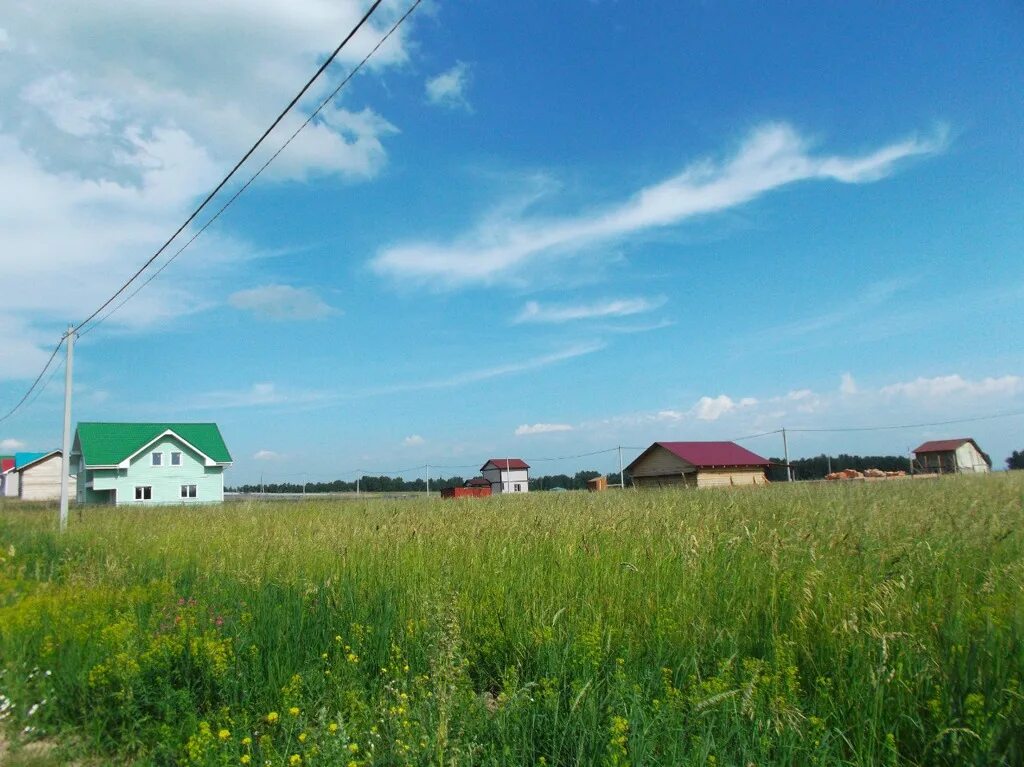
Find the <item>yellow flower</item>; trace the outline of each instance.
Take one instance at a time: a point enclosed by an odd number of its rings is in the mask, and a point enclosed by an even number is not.
[[[218,738],[222,741],[228,740],[231,735],[230,731],[226,729],[220,729],[218,733]]]
[[[353,742],[348,745],[348,749],[351,753],[355,754],[359,751],[359,747],[357,743]]]
[[[331,722],[328,727],[329,732],[333,734],[337,732],[339,728],[337,723],[333,722]]]
[[[250,745],[252,741],[251,737],[247,736],[242,739],[241,743],[245,746],[249,746]]]
[[[251,760],[251,757],[247,754],[240,756],[240,760],[241,764],[250,764]]]
[[[304,732],[299,734],[298,739],[300,743],[305,743],[307,739],[308,735]]]
[[[300,765],[302,762],[302,757],[298,754],[294,754],[289,757],[289,765],[295,766],[296,765]]]
[[[336,635],[335,637],[335,641],[336,643],[340,643],[342,642],[342,638],[340,635]]]
[[[272,711],[267,715],[266,719],[269,724],[274,724],[279,720],[279,715],[276,711]]]
[[[298,716],[300,712],[300,708],[292,706],[289,710],[289,714],[292,716]]]
[[[353,664],[358,663],[359,657],[353,652],[349,652],[346,657],[347,661]]]

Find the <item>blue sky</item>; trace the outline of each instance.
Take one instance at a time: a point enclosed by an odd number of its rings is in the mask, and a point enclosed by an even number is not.
[[[780,428],[881,425],[942,420],[1024,409],[1024,352],[1021,341],[1024,145],[1021,141],[1024,13],[1016,3],[799,5],[580,2],[425,2],[332,105],[218,222],[123,309],[79,341],[74,420],[216,420],[237,460],[228,480],[334,478],[358,469],[477,465],[494,456],[553,457],[664,439],[723,439]],[[82,320],[154,250],[260,132],[366,7],[352,0],[156,3],[133,9],[105,0],[48,14],[20,2],[0,20],[0,320],[9,332],[0,353],[0,404],[12,405],[40,368],[66,322]],[[901,431],[793,435],[793,455],[848,452],[902,453],[925,438],[974,435],[998,462],[1022,444],[1019,418]],[[41,395],[0,428],[0,448],[44,449],[60,442],[61,373]],[[389,2],[299,111],[303,115],[385,31],[405,6]],[[541,472],[615,467],[614,453],[585,459],[538,463]],[[766,456],[782,452],[773,436],[746,443]]]

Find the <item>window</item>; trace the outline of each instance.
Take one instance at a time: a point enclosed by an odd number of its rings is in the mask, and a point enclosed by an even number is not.
[[[514,491],[517,492],[521,492],[521,484],[515,484],[514,487]]]
[[[189,485],[181,485],[181,498],[197,498],[197,486],[193,484]]]
[[[135,500],[152,500],[152,486],[135,486]]]
[[[152,466],[162,466],[162,453],[158,452],[153,452],[151,455]]]
[[[170,452],[170,462],[172,466],[180,466],[182,456],[181,452]]]

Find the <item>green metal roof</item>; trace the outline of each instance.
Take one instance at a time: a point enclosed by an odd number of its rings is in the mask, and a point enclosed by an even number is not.
[[[165,432],[170,430],[213,460],[219,463],[231,463],[232,459],[224,442],[216,423],[116,423],[80,422],[77,428],[77,440],[87,466],[111,466],[119,463]]]

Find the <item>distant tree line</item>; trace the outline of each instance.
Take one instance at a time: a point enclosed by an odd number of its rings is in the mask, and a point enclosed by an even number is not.
[[[1008,470],[1017,470],[1024,469],[1024,450],[1016,450],[1012,452],[1011,456],[1006,459],[1006,465]]]
[[[832,472],[848,469],[864,470],[874,468],[886,471],[909,471],[909,462],[906,456],[862,456],[843,454],[828,456],[823,454],[815,457],[796,459],[790,461],[795,480],[810,480],[823,479],[829,472],[829,465]],[[785,481],[786,477],[784,458],[773,457],[769,459],[772,463],[767,474],[769,481]]]
[[[830,470],[855,469],[861,471],[872,468],[888,471],[909,470],[908,458],[904,456],[864,456],[841,454],[829,457],[823,454],[819,456],[790,460],[795,480],[822,480]],[[588,480],[602,475],[599,471],[585,470],[572,474],[556,474],[531,477],[529,484],[532,491],[547,491],[556,489],[584,490]],[[408,480],[397,477],[363,475],[359,481],[359,490],[365,492],[425,492],[427,488],[424,478]],[[356,481],[335,480],[330,482],[286,483],[268,483],[262,486],[262,491],[268,493],[302,493],[304,488],[307,493],[356,492]],[[461,476],[430,478],[430,491],[439,491],[444,488],[462,486],[466,479]],[[768,459],[773,463],[766,472],[770,481],[786,481],[784,459],[776,457]],[[1008,469],[1024,469],[1024,451],[1015,451],[1006,461]],[[261,484],[246,484],[226,489],[230,492],[255,493],[261,491]],[[618,472],[606,474],[609,486],[619,485],[620,480]],[[627,473],[625,485],[629,486],[630,479]]]
[[[248,484],[225,488],[229,492],[254,493],[303,493],[329,493],[356,492],[356,481],[335,480],[330,482],[285,483]],[[424,479],[407,480],[397,477],[364,475],[359,480],[358,489],[363,492],[426,492],[426,483]],[[586,489],[586,480],[602,475],[596,471],[580,471],[573,475],[561,474],[532,477],[529,482],[531,490],[551,490],[555,488],[570,490]],[[435,491],[450,487],[461,487],[466,479],[460,476],[430,478],[430,490]],[[609,485],[619,484],[619,473],[607,474]]]

